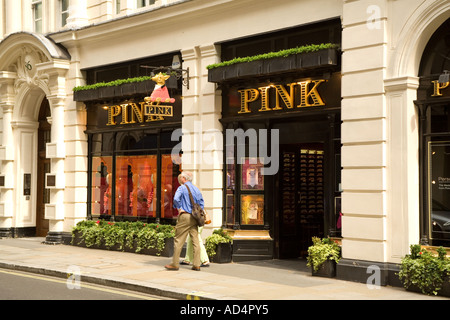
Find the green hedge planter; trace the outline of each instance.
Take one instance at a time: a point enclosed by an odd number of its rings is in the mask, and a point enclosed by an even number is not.
[[[121,246],[120,244],[116,244],[110,247],[107,247],[104,242],[98,244],[94,244],[88,247],[85,241],[82,236],[81,232],[76,232],[73,236],[72,245],[80,247],[95,249],[126,252],[165,257],[172,257],[174,250],[174,238],[168,238],[164,240],[164,249],[161,251],[155,248],[143,248],[139,250],[135,240],[133,244],[132,248],[127,245]]]
[[[88,221],[79,222],[72,232],[72,245],[89,248],[116,251],[121,251],[159,256],[168,257],[173,256],[174,246],[174,227],[169,225],[147,224],[140,222],[122,222],[114,223],[102,221]]]
[[[208,81],[218,83],[262,76],[267,76],[290,72],[300,72],[308,69],[315,68],[334,66],[338,64],[339,55],[337,47],[322,49],[311,52],[304,52],[283,56],[279,56],[275,53],[266,57],[262,55],[265,58],[257,59],[261,56],[256,56],[254,61],[251,57],[241,59],[249,61],[238,62],[242,60],[236,59],[236,63],[230,63],[224,62],[223,65],[220,64],[209,66],[208,75]]]
[[[150,95],[153,91],[156,83],[149,77],[136,77],[138,78],[121,79],[105,83],[99,83],[91,85],[76,87],[73,90],[74,96],[73,100],[80,102],[107,100],[114,98],[128,97],[136,95]],[[178,88],[178,81],[174,75],[167,80],[166,85],[169,89],[174,89]]]

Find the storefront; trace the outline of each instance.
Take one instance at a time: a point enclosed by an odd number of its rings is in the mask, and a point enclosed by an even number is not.
[[[419,73],[420,79],[420,85],[418,91],[418,98],[415,103],[419,110],[420,122],[420,135],[421,189],[421,243],[425,245],[442,246],[450,247],[450,91],[449,80],[450,61],[448,57],[448,49],[450,45],[450,19],[448,19],[431,37],[423,54]]]
[[[313,236],[340,236],[340,89],[340,61],[338,48],[340,41],[340,20],[332,20],[310,25],[234,41],[221,43],[222,61],[240,57],[286,49],[292,46],[302,46],[313,38],[318,43],[332,43],[338,46],[326,51],[325,60],[320,51],[297,57],[303,64],[291,62],[292,57],[279,58],[272,64],[268,60],[253,72],[237,71],[237,76],[226,76],[233,73],[234,66],[223,68],[223,78],[216,77],[210,69],[209,80],[218,83],[222,92],[222,120],[224,139],[224,162],[223,225],[234,238],[233,251],[233,261],[261,259],[305,257]],[[282,71],[276,66],[277,62],[284,66]]]
[[[450,69],[448,37],[450,4],[447,0],[347,1],[193,1],[157,1],[154,7],[136,10],[130,1],[122,1],[120,12],[111,15],[110,8],[95,0],[88,5],[75,2],[70,27],[52,29],[54,23],[47,19],[46,34],[35,33],[17,17],[25,7],[12,3],[4,15],[7,28],[1,29],[0,58],[0,237],[41,236],[50,242],[60,243],[63,237],[70,239],[70,232],[77,222],[89,218],[173,222],[172,198],[177,186],[176,176],[181,169],[193,172],[194,182],[201,190],[213,222],[203,229],[203,239],[222,226],[235,237],[233,260],[302,257],[312,235],[340,237],[343,256],[337,267],[339,279],[367,282],[369,266],[377,265],[383,273],[382,284],[391,283],[385,274],[395,275],[398,265],[414,243],[449,246],[449,175],[448,170],[450,86],[444,71]],[[150,115],[145,115],[145,98],[151,94],[156,83],[142,80],[144,87],[130,84],[95,90],[96,96],[84,97],[73,92],[74,87],[150,75],[151,70],[141,66],[171,66],[177,55],[184,69],[190,69],[190,86],[171,76],[166,84],[174,104]],[[215,79],[208,65],[320,43],[338,45],[303,55],[265,60],[257,67],[237,70],[228,65]],[[182,129],[182,169],[172,152],[181,142],[172,140],[172,132]]]
[[[84,98],[87,109],[88,161],[88,218],[114,220],[139,220],[171,223],[177,215],[172,203],[174,194],[179,185],[177,177],[181,169],[181,154],[173,158],[172,150],[180,141],[172,141],[172,132],[181,127],[181,82],[174,73],[170,78],[166,78],[164,86],[174,102],[154,104],[154,109],[148,109],[151,105],[145,99],[158,89],[156,81],[148,80],[117,86],[104,99],[101,92],[95,100]],[[177,53],[171,54],[125,63],[86,70],[87,78],[92,83],[107,82],[122,78],[151,77],[160,72],[166,74],[169,67],[160,69],[153,66],[171,66],[173,58]]]

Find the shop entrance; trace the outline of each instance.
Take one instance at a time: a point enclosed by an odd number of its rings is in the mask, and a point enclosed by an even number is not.
[[[45,204],[50,203],[50,193],[49,189],[45,188],[45,174],[50,172],[50,159],[46,158],[46,144],[51,141],[51,126],[47,119],[50,115],[50,108],[48,100],[45,97],[40,108],[39,118],[38,141],[38,159],[37,182],[37,191],[36,214],[36,236],[41,237],[46,237],[49,230],[49,220],[45,218]]]
[[[279,129],[279,171],[273,178],[273,192],[274,196],[273,207],[274,216],[273,223],[273,237],[275,241],[274,256],[280,259],[306,258],[308,248],[312,243],[312,237],[340,237],[339,211],[340,193],[340,118],[338,114],[329,113],[326,118],[322,115],[299,117],[294,120],[280,122],[272,124],[274,129]]]
[[[279,209],[279,258],[290,258],[305,257],[313,236],[324,237],[324,143],[299,143],[297,144],[288,144],[280,146],[280,170],[278,175]]]

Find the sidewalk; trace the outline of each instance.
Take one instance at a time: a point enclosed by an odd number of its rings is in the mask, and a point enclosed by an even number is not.
[[[170,258],[83,248],[65,245],[42,245],[43,238],[20,238],[18,239],[0,239],[0,268],[12,269],[66,278],[71,265],[81,269],[81,281],[123,288],[178,299],[239,300],[389,300],[449,300],[443,297],[432,297],[407,291],[402,288],[384,287],[377,289],[370,289],[364,284],[311,276],[303,260],[275,260],[243,263],[213,264],[209,267],[202,268],[200,272],[192,271],[189,266],[181,266],[179,271],[166,271],[164,265],[170,262]]]

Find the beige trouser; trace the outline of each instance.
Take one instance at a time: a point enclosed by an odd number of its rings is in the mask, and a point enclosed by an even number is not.
[[[186,240],[188,233],[192,240],[194,255],[193,267],[199,267],[201,263],[200,258],[200,249],[198,235],[198,225],[195,219],[189,214],[184,213],[179,215],[175,229],[174,246],[174,251],[172,263],[172,266],[179,267],[179,260],[182,248]]]

